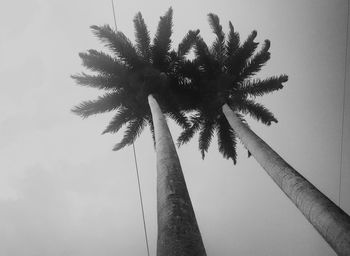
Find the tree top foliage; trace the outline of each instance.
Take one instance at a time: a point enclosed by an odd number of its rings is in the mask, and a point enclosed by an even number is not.
[[[122,141],[115,146],[113,150],[118,150],[133,142],[147,124],[149,125],[154,139],[154,132],[150,110],[148,103],[148,95],[152,94],[160,104],[162,111],[176,121],[181,127],[185,128],[189,126],[185,114],[179,107],[175,96],[179,93],[179,84],[189,83],[179,67],[186,62],[185,56],[194,44],[199,31],[189,31],[181,42],[176,50],[171,49],[171,44],[173,9],[169,8],[167,12],[161,17],[152,43],[146,24],[140,12],[136,14],[133,20],[135,31],[135,45],[120,31],[113,30],[109,25],[99,26],[91,26],[92,32],[105,46],[111,54],[100,51],[90,50],[79,54],[83,65],[90,73],[82,72],[71,77],[80,85],[105,90],[105,94],[94,100],[84,101],[71,110],[84,118],[92,115],[112,111],[117,112],[102,133],[117,133],[125,124],[126,128]]]

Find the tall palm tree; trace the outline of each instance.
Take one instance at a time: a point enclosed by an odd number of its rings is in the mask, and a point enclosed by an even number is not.
[[[186,89],[192,92],[192,100],[187,102],[186,109],[197,110],[190,117],[192,125],[181,134],[178,140],[179,145],[189,141],[193,136],[195,132],[199,132],[199,148],[203,157],[209,146],[215,129],[218,136],[219,150],[224,157],[233,159],[236,163],[236,138],[237,136],[248,150],[282,190],[292,201],[335,251],[339,255],[350,255],[350,217],[308,181],[284,160],[269,146],[249,128],[242,115],[247,114],[267,125],[277,121],[273,114],[264,106],[255,102],[255,98],[282,88],[287,79],[286,75],[272,77],[262,80],[252,78],[270,58],[269,48],[271,44],[267,39],[261,49],[256,51],[258,44],[254,41],[257,34],[254,30],[241,45],[239,34],[235,31],[230,21],[229,25],[230,29],[227,41],[217,15],[209,14],[209,24],[217,37],[210,49],[199,35],[195,47],[195,60],[188,64],[184,71],[193,82]]]
[[[172,18],[173,13],[171,7],[160,20],[156,34],[151,46],[149,33],[141,13],[137,14],[134,19],[136,42],[136,48],[122,32],[113,30],[108,26],[91,26],[93,32],[109,49],[113,56],[93,49],[80,54],[83,65],[95,74],[89,74],[83,73],[72,76],[78,84],[108,91],[104,95],[95,100],[82,102],[71,111],[85,118],[91,115],[116,110],[115,115],[103,133],[117,133],[124,124],[126,127],[123,139],[113,149],[118,150],[133,143],[145,126],[149,123],[155,142],[157,161],[157,198],[158,232],[157,255],[162,256],[196,255],[201,256],[206,255],[202,240],[175,147],[163,113],[168,115],[184,128],[188,127],[187,119],[177,106],[175,98],[177,83],[186,83],[185,79],[179,70],[181,63],[185,61],[185,56],[193,45],[199,31],[189,31],[178,47],[177,51],[171,50]]]

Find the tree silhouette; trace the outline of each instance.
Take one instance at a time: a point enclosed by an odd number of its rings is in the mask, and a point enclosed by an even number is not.
[[[241,114],[247,114],[267,125],[277,121],[273,114],[264,106],[255,102],[255,98],[281,89],[288,76],[283,75],[262,79],[264,80],[252,78],[270,58],[270,41],[265,40],[264,44],[258,52],[257,49],[258,43],[254,42],[257,32],[253,31],[244,42],[240,43],[239,33],[235,32],[233,26],[229,23],[230,30],[226,41],[217,15],[209,13],[209,23],[217,38],[210,48],[199,35],[197,37],[195,48],[195,60],[187,64],[187,77],[190,73],[191,86],[186,87],[192,97],[181,103],[187,106],[182,109],[196,111],[190,115],[191,126],[184,131],[177,140],[180,145],[189,141],[195,133],[199,131],[199,148],[203,157],[207,151],[215,129],[218,135],[219,151],[227,158],[231,158],[236,164],[236,138],[237,136],[248,150],[282,190],[293,202],[335,251],[339,255],[350,255],[350,217],[330,200],[286,162],[269,146],[251,130]]]
[[[154,138],[157,157],[157,196],[158,232],[157,255],[163,256],[176,255],[205,255],[205,251],[193,209],[174,144],[163,114],[164,112],[184,128],[189,127],[185,114],[181,111],[177,102],[181,84],[189,83],[181,72],[181,67],[186,62],[185,57],[195,42],[196,37],[199,31],[189,31],[178,47],[177,51],[171,49],[172,19],[173,12],[171,8],[160,19],[157,31],[152,45],[148,30],[140,12],[134,18],[136,46],[121,32],[112,30],[109,26],[92,26],[93,33],[102,41],[112,54],[108,54],[100,51],[92,50],[80,54],[84,66],[93,72],[92,74],[83,73],[72,76],[78,84],[108,91],[95,100],[85,101],[73,108],[73,112],[85,118],[92,115],[110,111],[116,111],[116,113],[106,128],[103,133],[116,133],[125,125],[126,127],[123,138],[113,149],[118,150],[133,143],[145,126],[149,125]]]

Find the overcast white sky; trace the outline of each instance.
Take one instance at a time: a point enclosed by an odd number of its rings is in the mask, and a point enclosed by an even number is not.
[[[69,112],[71,108],[83,100],[95,98],[101,92],[76,86],[69,76],[83,70],[78,53],[91,48],[98,49],[102,47],[89,30],[90,25],[114,24],[110,0],[97,1],[75,0],[23,0],[17,1],[1,0],[0,7],[0,246],[0,256],[41,256],[146,255],[132,151],[130,147],[117,153],[110,150],[123,134],[100,136],[112,115],[108,114],[82,120]],[[331,199],[338,203],[341,145],[342,115],[345,69],[346,35],[348,0],[297,0],[199,1],[165,0],[161,1],[115,0],[118,28],[133,40],[133,18],[137,11],[141,11],[153,36],[161,15],[172,5],[174,12],[174,29],[173,40],[175,47],[188,30],[199,28],[206,41],[214,39],[207,21],[207,13],[212,12],[218,14],[226,32],[229,19],[244,39],[255,28],[258,32],[258,40],[271,39],[272,59],[259,75],[259,78],[286,73],[290,78],[284,89],[260,100],[274,112],[280,122],[268,128],[248,118],[250,126],[290,163]],[[215,139],[206,159],[202,162],[196,139],[178,150],[187,183],[208,255],[276,256],[283,255],[327,256],[335,254],[256,162],[253,158],[247,158],[243,147],[239,145],[238,165],[233,166],[232,161],[224,160],[218,152]],[[136,144],[143,192],[151,255],[155,255],[156,241],[156,213],[155,156],[150,134],[147,127]],[[349,100],[346,96],[341,201],[341,206],[350,214],[350,123]],[[175,139],[180,129],[171,122],[171,129]],[[345,92],[349,95],[349,78]]]

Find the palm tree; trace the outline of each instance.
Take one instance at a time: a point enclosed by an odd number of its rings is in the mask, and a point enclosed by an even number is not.
[[[151,46],[149,33],[141,13],[137,14],[134,19],[136,42],[136,48],[122,32],[113,30],[108,26],[91,26],[93,32],[108,48],[113,55],[94,50],[90,50],[84,53],[80,53],[83,65],[94,73],[92,74],[83,73],[72,76],[78,84],[108,91],[104,95],[95,100],[83,102],[71,110],[84,118],[96,114],[116,110],[115,115],[103,133],[117,133],[124,124],[126,127],[123,139],[113,149],[118,150],[133,143],[146,125],[150,126],[155,143],[157,162],[157,197],[158,231],[157,255],[162,256],[177,255],[206,255],[202,240],[175,147],[163,113],[168,115],[184,128],[188,127],[187,120],[183,112],[179,110],[175,100],[176,88],[179,82],[185,83],[184,78],[178,68],[185,60],[185,56],[193,45],[199,31],[189,31],[180,44],[177,51],[170,51],[172,28],[172,9],[170,8],[160,20],[156,34]]]
[[[236,137],[238,137],[247,149],[282,190],[292,201],[335,251],[339,255],[350,255],[350,217],[301,175],[249,128],[242,115],[247,114],[267,125],[277,121],[273,114],[264,106],[255,102],[255,98],[282,88],[284,83],[288,79],[286,75],[276,76],[261,80],[252,78],[270,58],[269,48],[271,43],[266,39],[260,51],[256,51],[258,43],[253,42],[257,34],[254,30],[241,45],[239,34],[235,31],[230,21],[229,25],[230,30],[226,41],[217,15],[209,14],[209,24],[217,37],[210,49],[199,35],[195,47],[195,60],[189,63],[185,71],[192,81],[191,86],[186,89],[192,91],[192,100],[187,102],[186,109],[191,109],[196,111],[190,116],[191,126],[182,133],[177,141],[179,145],[189,141],[195,133],[199,131],[199,148],[203,157],[209,146],[215,129],[218,137],[219,151],[227,158],[231,158],[236,164]]]

